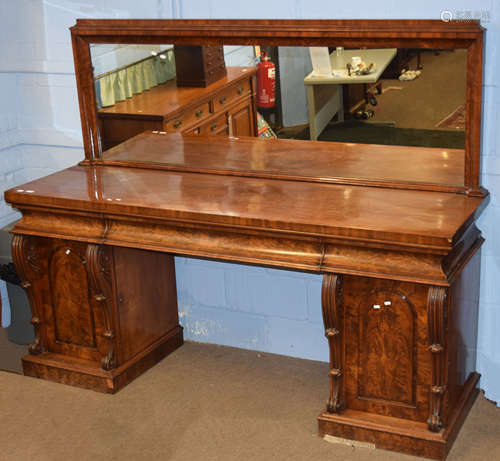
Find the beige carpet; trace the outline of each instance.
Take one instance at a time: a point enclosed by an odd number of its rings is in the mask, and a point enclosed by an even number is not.
[[[375,114],[371,121],[394,121],[396,127],[403,128],[434,129],[444,129],[435,127],[466,101],[466,64],[467,50],[459,49],[452,52],[443,51],[438,55],[428,52],[422,52],[421,57],[423,66],[422,73],[418,78],[412,81],[383,80],[383,88],[397,87],[402,89],[390,89],[377,97],[379,104],[374,108]],[[409,67],[414,70],[416,66],[416,57]]]
[[[218,346],[188,343],[114,396],[101,394],[0,371],[0,460],[35,460],[39,461],[76,460],[239,460],[351,460],[382,461],[419,459],[414,457],[368,448],[355,448],[329,443],[317,437],[316,417],[323,405],[328,391],[327,364]],[[452,461],[465,460],[500,460],[500,410],[481,396],[474,406],[448,459]]]
[[[20,373],[22,373],[21,357],[28,353],[28,345],[18,345],[13,343],[8,340],[7,331],[5,328],[0,328],[0,371],[10,371]],[[1,451],[0,453],[0,460],[1,458]]]

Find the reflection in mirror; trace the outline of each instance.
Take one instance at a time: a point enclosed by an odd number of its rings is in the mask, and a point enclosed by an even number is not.
[[[400,49],[362,49],[250,46],[108,45],[91,45],[102,147],[104,151],[144,131],[173,132],[185,135],[207,135],[254,136],[347,143],[410,146],[437,148],[436,155],[443,155],[443,149],[461,149],[457,170],[462,171],[465,139],[466,50]]]

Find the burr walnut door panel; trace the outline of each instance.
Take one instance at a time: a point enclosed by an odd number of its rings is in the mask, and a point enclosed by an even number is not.
[[[88,252],[90,245],[82,243],[59,240],[48,241],[46,265],[46,288],[43,306],[43,323],[45,327],[48,351],[76,357],[97,362],[107,353],[107,343],[105,337],[105,320],[96,289],[93,285],[89,269]]]
[[[428,415],[428,400],[430,377],[430,357],[427,338],[427,314],[426,310],[427,288],[422,285],[358,277],[345,277],[344,293],[345,351],[345,401],[348,408],[415,420],[425,421]]]

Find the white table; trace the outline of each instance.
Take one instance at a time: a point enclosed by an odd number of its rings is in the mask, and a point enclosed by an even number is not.
[[[332,70],[345,70],[345,65],[354,56],[359,56],[367,65],[373,61],[376,65],[376,71],[367,75],[323,76],[318,76],[311,72],[304,80],[307,90],[310,136],[311,140],[317,140],[322,131],[334,116],[338,113],[338,120],[343,122],[343,84],[352,84],[376,83],[396,54],[397,48],[385,49],[344,50],[343,59],[339,59],[334,51],[330,56]]]

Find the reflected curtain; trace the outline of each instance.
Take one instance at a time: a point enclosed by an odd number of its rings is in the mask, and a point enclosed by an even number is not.
[[[95,82],[96,88],[96,93],[99,107],[106,107],[114,105],[117,102],[122,101],[144,91],[174,78],[176,74],[174,54],[172,49],[130,65],[105,74],[96,78]]]

